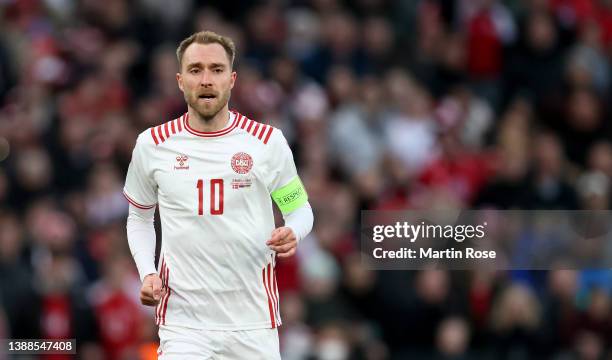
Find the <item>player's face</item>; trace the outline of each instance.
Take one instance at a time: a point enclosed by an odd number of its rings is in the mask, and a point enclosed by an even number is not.
[[[187,103],[192,108],[205,120],[211,119],[227,105],[236,77],[236,72],[232,71],[227,53],[221,45],[216,43],[210,44],[202,44],[194,43],[187,48],[183,56],[181,72],[177,74],[177,81]]]

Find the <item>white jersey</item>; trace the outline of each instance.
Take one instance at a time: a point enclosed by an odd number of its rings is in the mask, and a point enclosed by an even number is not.
[[[270,193],[296,179],[297,173],[290,148],[280,130],[252,120],[231,110],[228,125],[222,130],[210,133],[199,132],[188,126],[188,114],[140,133],[128,171],[124,192],[127,199],[135,206],[142,208],[152,208],[158,205],[162,228],[162,240],[159,273],[167,290],[156,309],[156,324],[161,325],[176,325],[209,330],[244,330],[276,327],[280,325],[279,300],[275,272],[275,256],[266,243],[275,227]]]

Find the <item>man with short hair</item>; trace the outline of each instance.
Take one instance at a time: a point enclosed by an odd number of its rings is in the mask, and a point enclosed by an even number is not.
[[[149,129],[139,135],[127,175],[124,193],[130,204],[127,227],[128,241],[142,281],[141,303],[156,307],[155,321],[159,326],[160,346],[158,351],[161,359],[280,359],[277,328],[281,323],[278,292],[275,273],[275,258],[293,256],[299,240],[306,236],[312,228],[313,216],[306,192],[298,176],[291,151],[281,131],[271,126],[251,120],[239,113],[228,109],[228,103],[236,78],[233,66],[236,51],[232,39],[208,31],[196,33],[182,41],[177,50],[180,72],[175,75],[189,110],[178,118]],[[155,206],[159,207],[162,229],[162,243],[158,270],[154,265],[155,239],[153,220]],[[275,229],[271,197],[282,212],[286,225]]]

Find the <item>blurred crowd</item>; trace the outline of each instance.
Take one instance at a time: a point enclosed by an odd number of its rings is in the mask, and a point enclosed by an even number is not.
[[[128,205],[122,195],[124,178],[138,132],[181,115],[187,108],[174,80],[177,69],[175,50],[180,40],[195,31],[207,29],[232,37],[238,46],[237,81],[229,106],[253,119],[280,127],[290,144],[316,216],[313,232],[301,242],[297,257],[277,263],[283,325],[279,330],[283,359],[573,359],[598,360],[612,357],[612,272],[608,270],[506,271],[368,271],[359,256],[360,209],[388,210],[461,208],[606,210],[610,207],[612,171],[611,73],[612,45],[612,0],[278,0],[274,1],[118,0],[0,0],[0,338],[77,338],[80,359],[154,359],[157,338],[152,311],[137,302],[140,284],[127,244],[125,227]]]

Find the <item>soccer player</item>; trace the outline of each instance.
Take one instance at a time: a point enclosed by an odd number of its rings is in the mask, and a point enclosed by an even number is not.
[[[127,226],[128,242],[142,281],[141,303],[155,307],[160,340],[159,354],[161,359],[280,359],[277,327],[281,325],[274,259],[292,256],[299,241],[311,231],[313,218],[306,192],[298,176],[290,148],[280,130],[252,120],[237,112],[228,110],[228,101],[237,76],[233,68],[235,47],[231,39],[207,31],[195,33],[181,42],[177,50],[179,69],[177,81],[187,103],[188,111],[178,118],[149,129],[139,134],[127,175],[124,193],[130,204]],[[158,269],[154,265],[155,237],[153,219],[156,205],[159,209],[162,228],[161,254]],[[286,225],[275,229],[272,198],[283,215]]]

